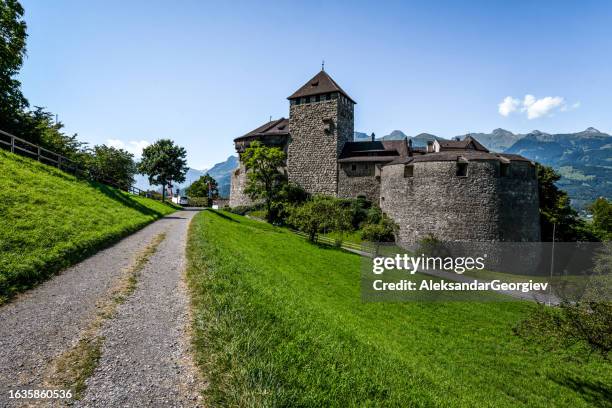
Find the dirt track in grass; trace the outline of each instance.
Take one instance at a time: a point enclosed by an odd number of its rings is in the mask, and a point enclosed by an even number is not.
[[[48,374],[58,359],[79,344],[95,319],[100,315],[100,305],[116,295],[117,286],[155,239],[165,232],[165,237],[147,257],[136,278],[133,287],[116,307],[115,312],[100,324],[96,334],[102,341],[93,369],[77,406],[199,406],[199,383],[192,365],[189,351],[188,320],[188,296],[182,281],[184,269],[184,251],[188,227],[195,211],[181,211],[153,223],[109,248],[64,271],[36,288],[27,292],[0,308],[0,406],[23,406],[24,400],[10,400],[9,390],[38,389],[49,389]]]

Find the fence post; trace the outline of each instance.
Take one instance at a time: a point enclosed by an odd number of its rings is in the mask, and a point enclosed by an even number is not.
[[[62,156],[58,155],[58,169],[60,169],[61,170]]]
[[[41,149],[39,145],[37,148],[37,158],[39,162],[41,159],[40,160],[41,156]]]
[[[14,153],[14,147],[15,141],[15,137],[11,135],[11,153]]]

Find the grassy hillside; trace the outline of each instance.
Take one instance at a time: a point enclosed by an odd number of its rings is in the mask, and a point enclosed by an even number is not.
[[[0,198],[0,303],[13,294],[43,280],[55,272],[85,257],[154,220],[176,210],[173,206],[148,199],[134,196],[101,184],[78,180],[74,177],[49,166],[0,150],[0,184],[2,191]]]
[[[595,355],[588,360],[553,354],[530,345],[512,334],[512,329],[534,305],[523,302],[491,303],[361,303],[359,286],[360,257],[330,248],[320,248],[284,230],[228,213],[205,211],[196,216],[190,229],[188,278],[193,296],[197,358],[203,374],[209,382],[206,392],[210,406],[466,406],[531,406],[606,406],[612,387],[612,367]]]

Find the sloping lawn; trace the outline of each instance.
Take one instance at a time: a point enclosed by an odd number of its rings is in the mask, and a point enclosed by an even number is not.
[[[0,198],[0,304],[16,292],[23,290],[45,279],[55,272],[80,260],[109,244],[159,218],[176,210],[174,206],[123,192],[105,185],[83,181],[52,167],[0,150],[0,184],[2,191]]]
[[[195,342],[198,364],[210,385],[204,392],[210,406],[277,406],[298,407],[397,406],[494,407],[609,406],[612,387],[612,366],[594,355],[588,360],[560,356],[537,349],[512,334],[512,327],[524,317],[533,305],[520,302],[496,303],[362,303],[360,299],[359,257],[339,250],[318,247],[284,230],[225,212],[204,211],[196,216],[190,229],[188,279],[193,297]]]

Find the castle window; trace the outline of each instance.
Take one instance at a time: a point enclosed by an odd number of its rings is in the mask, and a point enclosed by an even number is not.
[[[413,177],[414,175],[414,166],[412,165],[406,165],[404,168],[404,178]]]
[[[327,101],[331,100],[331,94],[326,94],[325,96]]]
[[[315,100],[316,102],[320,102],[320,95],[316,95]]]
[[[310,101],[310,96],[306,96],[308,97],[305,97],[305,103],[310,103],[311,99]]]
[[[300,103],[300,98],[297,98],[293,101],[295,105],[299,105]]]
[[[351,166],[351,170],[354,171],[356,171],[357,167],[356,164],[352,164]]]
[[[508,163],[500,163],[500,177],[508,177],[510,174],[510,164]]]
[[[457,164],[456,171],[456,176],[461,177],[467,177],[468,163],[462,163],[458,162]]]

